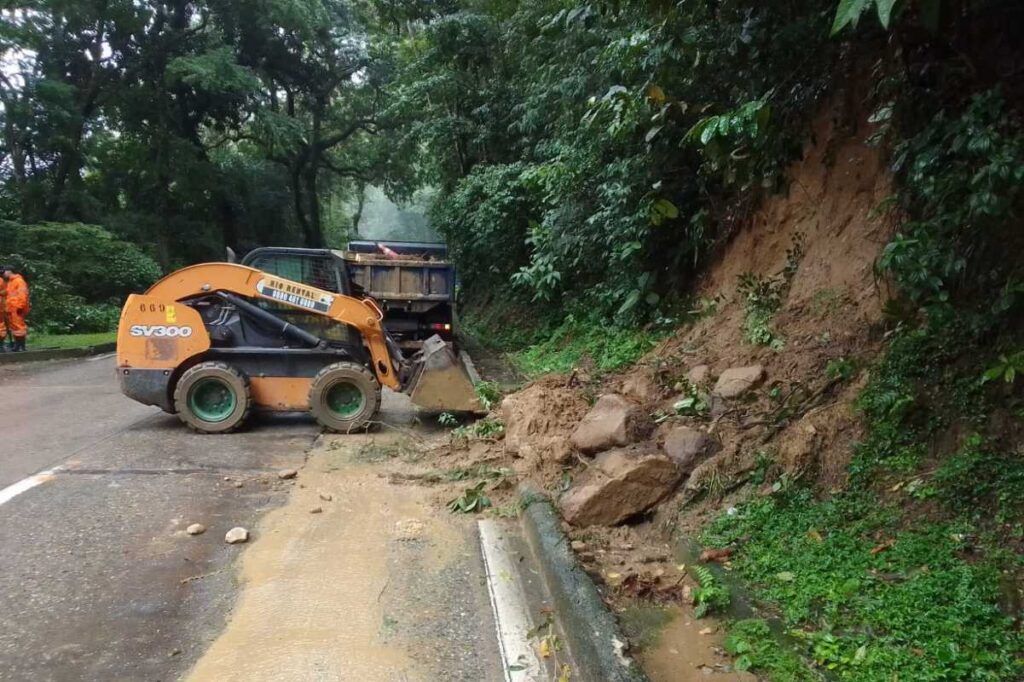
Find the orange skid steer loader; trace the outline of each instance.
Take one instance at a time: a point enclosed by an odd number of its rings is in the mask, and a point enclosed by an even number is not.
[[[190,427],[204,433],[225,433],[242,425],[252,409],[283,412],[308,411],[327,429],[338,432],[358,431],[373,422],[381,402],[382,386],[409,394],[413,403],[434,411],[477,411],[481,408],[468,373],[441,338],[430,338],[416,355],[407,360],[383,326],[383,313],[374,301],[333,293],[237,264],[209,263],[184,268],[158,281],[145,294],[129,296],[120,316],[117,344],[117,372],[122,392],[134,400],[175,413]],[[286,320],[290,312],[318,324],[300,325]]]

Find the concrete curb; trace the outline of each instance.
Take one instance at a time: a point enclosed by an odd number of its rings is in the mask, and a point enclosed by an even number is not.
[[[14,364],[37,361],[78,358],[110,352],[116,350],[116,342],[76,348],[31,350],[18,353],[0,353],[0,365],[7,364]]]
[[[530,486],[520,486],[520,495],[523,507],[522,521],[528,541],[540,565],[542,575],[553,600],[570,654],[576,666],[579,680],[597,682],[650,682],[637,663],[624,654],[626,640],[620,632],[617,621],[605,605],[591,579],[579,565],[562,530],[560,519],[549,498]]]

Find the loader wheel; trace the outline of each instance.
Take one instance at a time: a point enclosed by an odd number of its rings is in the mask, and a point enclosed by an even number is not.
[[[350,362],[339,362],[326,366],[320,370],[313,380],[309,395],[310,410],[319,423],[330,431],[345,433],[365,428],[377,413],[381,399],[381,389],[375,377],[364,366]]]
[[[238,370],[222,362],[209,361],[197,365],[187,370],[178,381],[174,393],[174,404],[179,418],[192,429],[204,433],[225,433],[240,427],[250,412],[251,396],[248,378]]]

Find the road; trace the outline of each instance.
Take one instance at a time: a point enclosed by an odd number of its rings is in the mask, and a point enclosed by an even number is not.
[[[0,378],[5,407],[0,413],[0,487],[10,486],[37,472],[62,466],[52,477],[0,504],[0,609],[5,621],[0,633],[0,680],[172,680],[187,670],[223,626],[237,587],[230,567],[242,549],[223,543],[225,530],[237,525],[252,528],[263,513],[283,503],[288,492],[274,474],[280,467],[299,467],[319,430],[309,422],[257,424],[249,431],[222,439],[192,434],[174,417],[123,398],[115,386],[113,358],[3,368]],[[190,537],[182,530],[195,520],[210,528],[204,536]]]
[[[113,357],[0,368],[4,405],[0,418],[0,612],[0,680],[66,681],[155,680],[312,680],[496,682],[505,679],[475,522],[442,512],[424,489],[391,486],[358,456],[370,436],[343,436],[309,453],[320,431],[308,418],[265,418],[239,433],[216,437],[192,434],[174,417],[123,398],[115,385]],[[382,420],[408,421],[410,409],[386,393]],[[250,545],[225,545],[223,533],[237,525],[255,531]],[[301,469],[297,481],[280,481],[276,474],[282,468]],[[191,537],[183,530],[194,521],[208,526],[205,534]],[[310,514],[311,505],[323,506],[322,513]],[[328,489],[329,503],[316,496]]]

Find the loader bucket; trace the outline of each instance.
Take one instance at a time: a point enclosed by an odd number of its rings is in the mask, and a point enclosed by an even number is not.
[[[467,369],[454,353],[451,347],[436,335],[424,342],[422,349],[412,360],[413,365],[410,379],[405,390],[414,404],[428,410],[460,412],[483,412],[482,407]]]

